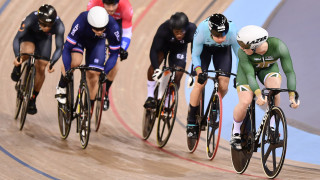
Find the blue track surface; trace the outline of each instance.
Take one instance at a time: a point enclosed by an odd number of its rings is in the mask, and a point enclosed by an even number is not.
[[[227,18],[235,23],[238,29],[244,26],[249,25],[257,25],[262,26],[272,12],[282,0],[262,0],[258,1],[254,0],[235,0],[224,13]],[[320,148],[320,143],[315,143],[320,141],[320,136],[319,136],[302,131],[293,127],[288,126],[288,145],[287,149],[286,158],[287,159],[316,164],[320,164],[320,154],[315,151]],[[237,91],[232,87],[233,83],[229,83],[229,91],[223,100],[223,114],[222,137],[227,140],[229,140],[231,135],[231,129],[233,121],[233,110],[235,106],[238,102]],[[258,126],[264,114],[264,111],[257,107],[256,117]],[[206,91],[211,92],[214,85],[211,82],[207,84]],[[191,89],[186,88],[186,99],[189,104],[189,102]],[[236,68],[237,66],[235,61],[233,61],[232,73],[236,73]],[[209,69],[213,69],[212,63]],[[205,103],[206,105],[209,97],[206,97],[207,101]],[[237,59],[233,55],[233,59]]]

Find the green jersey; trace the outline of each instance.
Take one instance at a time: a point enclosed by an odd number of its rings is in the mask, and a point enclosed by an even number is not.
[[[251,90],[256,93],[256,90],[260,89],[258,84],[256,80],[256,74],[263,85],[265,80],[271,73],[279,73],[279,70],[277,62],[280,58],[281,65],[284,72],[287,78],[287,88],[290,90],[296,90],[296,77],[295,73],[293,69],[292,61],[287,46],[280,39],[273,37],[269,37],[267,40],[268,46],[268,50],[264,55],[260,55],[255,53],[249,56],[242,50],[238,51],[239,62],[237,74],[237,85],[239,88],[242,84],[244,88],[247,84]]]

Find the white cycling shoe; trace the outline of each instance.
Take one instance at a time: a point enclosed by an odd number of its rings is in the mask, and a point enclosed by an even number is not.
[[[56,96],[57,101],[62,104],[65,104],[66,102],[66,97],[60,97],[58,96],[57,98],[57,95],[66,95],[66,88],[57,87]]]

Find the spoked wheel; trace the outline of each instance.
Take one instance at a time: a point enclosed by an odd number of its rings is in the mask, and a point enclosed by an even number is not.
[[[22,80],[20,78],[19,80],[15,86],[16,92],[17,90],[16,105],[14,119],[16,120],[18,118],[20,111],[23,100],[22,88],[20,87],[22,86],[21,83]]]
[[[206,143],[207,147],[206,150],[208,159],[212,160],[215,156],[217,152],[219,144],[220,137],[222,125],[222,98],[219,92],[213,98],[210,109],[211,110],[208,118],[207,129]]]
[[[232,148],[231,149],[231,157],[233,166],[237,173],[240,174],[244,173],[248,166],[253,153],[254,147],[254,138],[253,134],[251,130],[251,126],[250,113],[249,114],[250,109],[250,107],[247,112],[246,116],[241,127],[242,150],[238,151]]]
[[[285,117],[283,111],[278,107],[273,107],[265,124],[263,128],[262,136],[261,149],[261,158],[264,171],[266,175],[270,178],[275,178],[280,172],[284,162],[286,153],[287,143],[287,125]]]
[[[95,115],[95,129],[96,133],[98,131],[100,126],[101,120],[103,109],[103,102],[105,94],[106,88],[106,83],[99,83],[99,87],[98,92],[96,96],[96,100]]]
[[[187,144],[189,152],[192,153],[197,149],[198,144],[200,140],[201,132],[202,123],[202,119],[203,113],[202,115],[203,105],[203,98],[200,98],[200,106],[197,112],[196,111],[196,116],[197,118],[196,122],[199,128],[198,131],[198,137],[197,139],[189,138],[187,134]],[[203,92],[202,95],[203,97]]]
[[[145,108],[144,110],[142,126],[142,136],[144,140],[147,140],[149,137],[153,129],[153,127],[157,117],[156,111],[158,110],[154,109],[147,109]],[[158,95],[158,90],[159,86],[157,85],[154,91],[154,96],[156,100]],[[158,100],[155,101],[158,102]]]
[[[162,99],[159,110],[158,120],[157,131],[157,142],[159,147],[164,147],[168,141],[172,132],[175,121],[178,104],[178,89],[176,85],[177,84],[171,83],[168,88]]]
[[[25,80],[25,86],[23,90],[22,98],[22,106],[20,120],[20,130],[22,130],[24,125],[27,113],[28,108],[28,104],[30,99],[31,98],[33,93],[34,79],[35,71],[34,67],[32,67],[27,75],[26,79]]]
[[[82,86],[81,85],[80,96],[80,100],[79,98],[80,104],[80,112],[78,118],[79,126],[79,130],[80,142],[83,149],[85,149],[87,146],[89,141],[90,131],[90,120],[91,112],[90,114],[91,107],[90,98],[88,88],[86,84],[84,82]]]
[[[73,87],[72,82],[70,83],[68,83],[67,91],[66,104],[62,104],[58,102],[58,117],[59,127],[62,140],[63,139],[67,139],[68,136],[71,128],[72,115],[73,111],[73,92]]]

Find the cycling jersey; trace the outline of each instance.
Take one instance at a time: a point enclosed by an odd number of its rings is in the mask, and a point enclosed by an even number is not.
[[[87,20],[88,10],[80,14],[76,19],[73,24],[70,32],[64,45],[63,53],[62,57],[63,61],[66,71],[71,68],[71,52],[77,51],[82,53],[84,48],[86,48],[86,64],[90,66],[94,66],[103,70],[103,68],[106,74],[113,68],[116,62],[119,53],[120,45],[120,30],[118,25],[116,21],[109,15],[109,21],[104,32],[100,37],[96,36]],[[105,58],[105,42],[106,38],[108,40],[110,53],[110,54],[104,66]]]
[[[237,44],[236,36],[237,30],[233,22],[229,21],[229,30],[226,36],[226,40],[220,44],[215,42],[211,37],[211,33],[209,29],[208,22],[209,18],[207,18],[199,24],[196,31],[194,35],[193,41],[192,58],[192,62],[195,70],[197,67],[201,67],[201,60],[200,56],[204,47],[214,47],[212,46],[219,47],[224,47],[231,46],[235,54],[237,55],[240,47],[238,43]],[[238,58],[237,56],[237,60],[238,62]]]
[[[62,53],[63,44],[64,40],[64,36],[65,28],[63,23],[59,17],[57,16],[56,20],[49,32],[43,32],[40,27],[37,14],[39,12],[35,11],[27,16],[22,22],[20,28],[17,33],[14,39],[13,44],[14,53],[16,57],[19,56],[20,50],[20,43],[26,41],[32,41],[35,45],[35,54],[42,57],[46,60],[50,60],[51,53],[52,39],[52,35],[55,34],[56,49],[52,56],[51,64],[54,64],[60,57]]]
[[[191,43],[191,50],[192,48],[192,42],[194,33],[196,29],[196,25],[193,23],[189,23],[188,27],[186,28],[186,32],[184,38],[181,40],[177,40],[174,35],[172,30],[169,25],[169,20],[167,20],[167,21],[160,25],[154,37],[150,51],[150,57],[151,63],[155,70],[159,68],[158,55],[159,52],[164,52],[166,55],[168,51],[169,52],[177,55],[175,59],[179,59],[184,61],[185,63],[186,61],[186,57],[187,47],[188,43]]]
[[[268,50],[264,55],[260,55],[255,53],[249,56],[243,50],[239,50],[238,54],[239,58],[239,63],[237,75],[237,86],[239,91],[239,87],[249,87],[257,96],[260,91],[259,85],[256,80],[256,74],[263,85],[266,78],[272,76],[278,76],[279,72],[278,64],[277,63],[278,59],[280,59],[281,65],[283,70],[286,75],[287,79],[287,86],[289,90],[296,90],[296,77],[295,73],[293,69],[292,61],[287,46],[280,39],[273,37],[269,37],[267,40],[268,46]]]
[[[131,41],[132,33],[132,22],[133,10],[129,0],[120,0],[118,4],[118,6],[115,12],[112,16],[118,23],[121,29],[122,29],[121,36],[122,36],[121,41],[121,47],[126,50],[127,50]],[[99,6],[104,7],[102,0],[90,0],[87,6],[87,10],[89,10],[93,7],[95,6]]]

